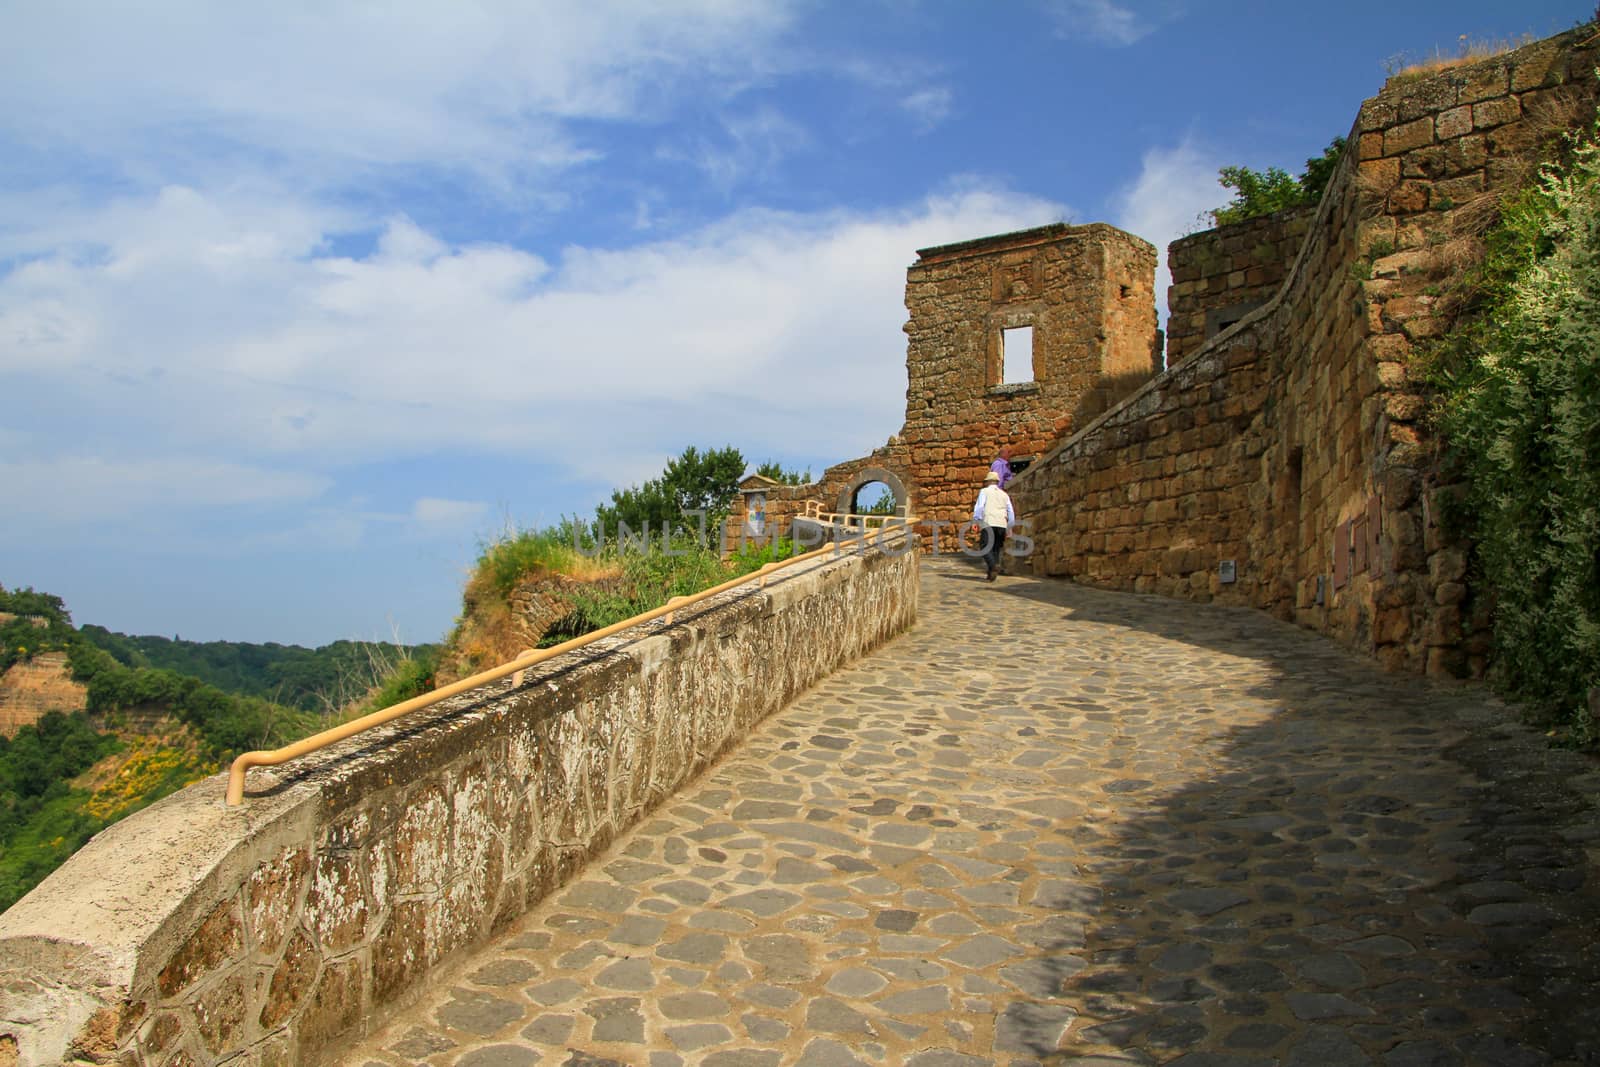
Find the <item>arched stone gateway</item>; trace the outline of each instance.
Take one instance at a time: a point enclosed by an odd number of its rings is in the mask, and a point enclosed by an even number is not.
[[[910,495],[905,483],[893,473],[880,467],[867,467],[856,473],[838,499],[836,511],[843,513],[856,512],[856,497],[863,487],[876,482],[885,484],[894,497],[896,515],[903,517],[907,516]]]

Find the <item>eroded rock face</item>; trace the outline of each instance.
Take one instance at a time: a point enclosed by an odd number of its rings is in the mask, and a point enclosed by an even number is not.
[[[33,724],[48,711],[54,710],[69,714],[85,710],[87,703],[87,690],[85,686],[72,680],[66,652],[46,652],[14,664],[0,675],[0,734],[11,738],[23,726]]]
[[[910,624],[916,611],[917,555],[861,554],[804,566],[765,589],[733,590],[672,625],[649,623],[635,640],[616,639],[540,666],[515,690],[509,681],[463,695],[316,755],[238,808],[224,808],[218,779],[163,800],[98,837],[0,922],[0,1032],[17,1035],[19,1063],[55,1063],[73,1046],[79,1059],[124,1064],[212,1064],[244,1053],[255,1062],[308,1062],[374,1024],[438,962],[487,938],[566,881],[587,860],[796,692]],[[30,1008],[15,996],[10,976],[41,966],[40,941],[48,939],[71,963],[43,965],[52,977]],[[107,915],[104,931],[76,930],[62,915]],[[116,961],[97,973],[83,959]]]

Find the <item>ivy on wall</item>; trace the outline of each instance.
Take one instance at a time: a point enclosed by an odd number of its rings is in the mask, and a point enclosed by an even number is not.
[[[1486,236],[1486,259],[1471,280],[1479,313],[1463,323],[1433,358],[1432,379],[1440,387],[1439,426],[1469,485],[1464,530],[1474,538],[1478,586],[1493,602],[1494,678],[1505,691],[1550,717],[1550,724],[1577,744],[1594,744],[1600,735],[1587,710],[1587,692],[1600,683],[1600,149],[1592,138],[1570,143],[1566,163],[1547,165],[1532,186],[1503,207],[1499,226]]]

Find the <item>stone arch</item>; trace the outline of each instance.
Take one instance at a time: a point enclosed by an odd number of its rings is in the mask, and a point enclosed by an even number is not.
[[[838,498],[836,510],[840,513],[850,513],[856,495],[863,486],[873,482],[880,482],[886,485],[894,497],[897,515],[904,517],[908,514],[910,495],[905,483],[897,476],[888,470],[878,467],[865,467],[854,475]]]

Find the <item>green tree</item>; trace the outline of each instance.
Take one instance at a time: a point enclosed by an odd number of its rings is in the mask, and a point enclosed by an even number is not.
[[[803,472],[796,470],[785,469],[778,461],[768,460],[759,465],[756,469],[755,473],[786,485],[800,485],[809,484],[812,480],[809,468]]]
[[[708,527],[715,527],[728,512],[745,468],[744,458],[737,448],[731,446],[703,451],[689,445],[680,456],[670,461],[660,476],[641,485],[613,492],[611,503],[597,508],[596,522],[602,529],[613,533],[624,523],[637,532],[649,528],[693,529],[694,523],[688,512],[706,511]]]
[[[1219,184],[1236,192],[1228,204],[1208,212],[1215,226],[1227,225],[1292,207],[1318,202],[1344,150],[1344,138],[1335,138],[1319,157],[1307,160],[1305,169],[1297,179],[1280,168],[1272,167],[1260,172],[1244,166],[1225,166],[1219,170]]]

